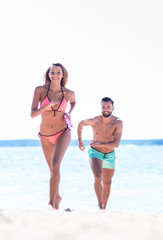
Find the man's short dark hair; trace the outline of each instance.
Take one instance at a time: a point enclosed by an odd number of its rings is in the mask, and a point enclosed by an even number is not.
[[[102,98],[101,103],[104,102],[106,102],[110,101],[114,107],[114,102],[111,98],[107,97],[103,97],[105,98]]]

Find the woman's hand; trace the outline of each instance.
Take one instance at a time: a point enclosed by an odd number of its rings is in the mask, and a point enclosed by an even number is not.
[[[64,113],[64,116],[65,120],[70,121],[71,119],[71,118],[70,114],[66,113]]]
[[[52,102],[51,100],[49,104],[47,104],[48,108],[49,106],[52,107],[57,106],[55,105],[59,106],[60,102],[57,100],[52,100]]]

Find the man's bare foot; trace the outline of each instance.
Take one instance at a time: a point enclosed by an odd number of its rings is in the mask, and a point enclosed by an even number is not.
[[[59,206],[60,202],[62,199],[59,195],[55,200],[53,206],[55,209],[59,209]]]

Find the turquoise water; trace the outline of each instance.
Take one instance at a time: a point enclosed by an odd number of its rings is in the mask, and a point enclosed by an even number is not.
[[[111,210],[141,211],[150,212],[163,211],[163,145],[138,146],[134,145],[121,145],[116,151],[117,158],[116,161],[116,170],[113,178],[110,198],[109,199],[107,208]],[[5,208],[39,208],[44,209],[48,208],[47,204],[49,195],[49,178],[50,176],[48,167],[46,163],[40,146],[29,147],[0,147],[0,209]],[[62,201],[60,207],[62,209],[69,207],[73,209],[97,209],[97,203],[93,187],[94,180],[90,167],[87,153],[88,145],[84,153],[79,150],[76,146],[70,146],[67,151],[61,166],[61,173],[60,194],[62,197]]]

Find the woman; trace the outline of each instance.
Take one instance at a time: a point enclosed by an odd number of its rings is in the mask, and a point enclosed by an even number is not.
[[[69,90],[65,88],[68,78],[68,74],[66,70],[62,64],[57,63],[48,68],[45,74],[45,81],[43,86],[36,87],[34,94],[31,110],[31,117],[33,118],[41,114],[42,118],[39,134],[42,148],[51,173],[50,182],[50,199],[49,203],[54,209],[59,209],[59,204],[61,200],[59,193],[60,171],[60,165],[64,155],[68,147],[71,140],[71,135],[68,122],[70,123],[70,115],[75,105],[75,96],[74,92]],[[65,113],[67,106],[68,102],[70,102],[70,109],[68,113]],[[38,106],[40,102],[40,107]]]

